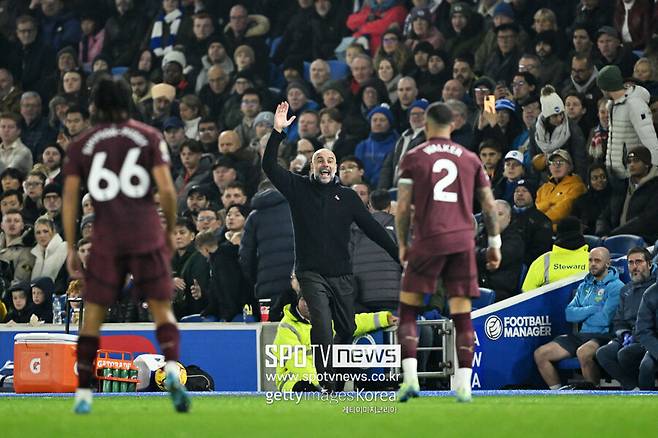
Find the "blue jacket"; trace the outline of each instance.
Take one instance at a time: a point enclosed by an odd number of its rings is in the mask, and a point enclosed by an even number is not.
[[[394,150],[396,142],[399,137],[396,131],[392,130],[385,134],[372,134],[367,138],[359,143],[356,147],[355,152],[355,156],[361,160],[364,164],[364,179],[373,187],[377,187],[380,174],[386,156]]]
[[[283,292],[290,289],[290,278],[294,264],[294,236],[289,204],[281,193],[276,190],[271,189],[256,194],[250,203],[253,209],[246,221],[239,251],[239,259],[241,267],[245,275],[255,286],[255,294],[257,299],[270,298],[276,298]]]
[[[640,343],[654,359],[658,359],[658,284],[655,284],[646,289],[643,295],[638,312],[635,330]]]
[[[290,110],[291,114],[296,116],[296,117],[292,124],[288,127],[286,132],[288,138],[288,142],[292,143],[296,142],[299,138],[298,125],[299,118],[302,113],[307,110],[313,110],[315,111],[319,110],[319,105],[314,101],[309,99],[298,111],[292,113],[292,109]]]
[[[618,306],[620,298],[620,291],[624,285],[620,279],[616,268],[610,267],[607,276],[601,281],[597,280],[589,273],[577,288],[575,296],[566,308],[566,319],[570,322],[582,322],[581,333],[597,333],[606,334],[610,333],[612,320]]]

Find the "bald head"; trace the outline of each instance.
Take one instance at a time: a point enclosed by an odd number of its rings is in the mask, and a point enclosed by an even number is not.
[[[313,153],[311,164],[311,172],[315,179],[321,183],[324,184],[330,183],[334,178],[337,168],[336,158],[334,153],[330,150],[326,148],[322,148]]]
[[[498,220],[501,232],[505,230],[509,225],[511,218],[511,208],[509,204],[504,200],[497,200],[495,201]]]
[[[330,77],[330,66],[325,60],[321,59],[317,59],[311,63],[309,68],[310,74],[310,80],[313,85],[316,89],[325,83]]]
[[[610,264],[610,254],[607,248],[603,247],[598,247],[591,250],[589,254],[589,270],[590,274],[598,280],[602,280],[607,275]]]
[[[236,131],[231,130],[227,130],[222,132],[219,136],[218,141],[218,149],[221,154],[227,154],[234,153],[240,149],[241,145],[240,139]]]

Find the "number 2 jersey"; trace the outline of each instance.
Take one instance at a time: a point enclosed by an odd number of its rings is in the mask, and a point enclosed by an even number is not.
[[[105,123],[96,125],[69,146],[64,166],[64,176],[77,175],[92,197],[95,215],[92,238],[92,251],[107,254],[137,254],[149,252],[162,247],[165,243],[165,236],[152,195],[152,169],[159,165],[170,163],[168,149],[159,132],[148,125],[132,120],[116,124]]]
[[[413,250],[427,254],[451,254],[469,250],[474,247],[475,233],[472,207],[474,194],[477,188],[491,186],[478,156],[456,143],[444,138],[432,138],[426,142],[418,146],[404,156],[400,164],[400,179],[413,179],[413,196],[412,203],[415,207],[413,226]]]

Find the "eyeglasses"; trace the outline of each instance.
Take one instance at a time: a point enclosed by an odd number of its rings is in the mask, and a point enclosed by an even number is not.
[[[383,40],[384,43],[398,42],[398,38],[396,37],[384,37]]]
[[[550,159],[549,164],[554,166],[556,167],[560,167],[568,163],[567,161],[563,160],[551,160]]]
[[[488,93],[490,92],[490,89],[485,87],[475,87],[474,90],[475,92]]]
[[[526,85],[526,82],[522,80],[518,80],[520,81],[516,81],[512,82],[512,87],[520,87]]]
[[[209,217],[197,217],[197,221],[200,222],[211,222],[217,219],[215,218],[217,217],[211,217],[207,216]]]
[[[638,266],[646,263],[647,262],[643,259],[641,259],[633,260],[629,259],[628,261],[628,265],[631,266]]]
[[[249,105],[255,105],[259,103],[259,101],[257,100],[242,100],[242,104]]]

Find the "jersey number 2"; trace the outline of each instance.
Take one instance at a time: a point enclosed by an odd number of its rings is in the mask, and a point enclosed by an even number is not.
[[[458,197],[457,193],[444,190],[455,181],[458,175],[458,169],[453,161],[446,159],[438,159],[434,164],[432,170],[435,174],[444,171],[448,172],[444,176],[437,181],[434,187],[434,200],[438,201],[454,203],[458,201]]]
[[[140,154],[140,148],[132,148],[128,152],[118,175],[112,171],[104,167],[107,156],[107,152],[99,152],[94,155],[87,184],[89,192],[94,199],[100,202],[109,201],[115,198],[120,191],[126,196],[130,198],[140,198],[146,195],[150,186],[150,178],[148,173],[145,168],[136,163]],[[104,183],[104,187],[101,187],[101,183]]]

